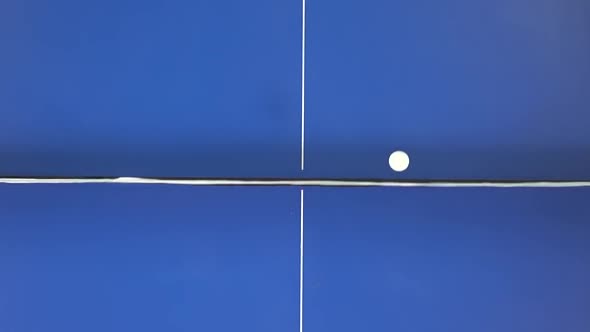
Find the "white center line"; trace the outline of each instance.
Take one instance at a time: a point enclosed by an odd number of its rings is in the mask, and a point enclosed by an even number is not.
[[[306,0],[302,0],[302,29],[301,66],[301,158],[301,170],[304,170],[304,164],[305,142],[305,52],[306,20]]]
[[[300,195],[300,281],[299,290],[300,294],[299,295],[300,299],[299,308],[299,331],[303,332],[303,285],[304,251],[304,192],[301,188]]]

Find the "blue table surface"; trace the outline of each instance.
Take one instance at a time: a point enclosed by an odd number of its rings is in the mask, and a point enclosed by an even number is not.
[[[0,330],[20,332],[39,331],[186,331],[205,330],[228,331],[299,331],[299,291],[300,191],[292,187],[197,187],[142,185],[81,185],[0,185]],[[529,331],[587,331],[590,326],[590,223],[589,188],[558,188],[512,189],[481,188],[304,188],[304,331]]]
[[[20,187],[2,185],[0,189],[0,254],[0,330],[18,332],[51,331],[73,332],[136,331],[297,331],[299,316],[299,192],[293,189],[235,188],[209,188],[101,185],[40,185]]]
[[[323,178],[434,179],[540,179],[557,180],[590,179],[590,2],[582,0],[501,0],[495,1],[423,0],[309,1],[306,17],[306,110],[305,171],[300,171],[302,10],[300,0],[220,1],[98,0],[4,0],[0,5],[0,156],[0,176],[85,176]],[[386,162],[390,152],[400,149],[409,152],[412,163],[405,173],[393,173]]]

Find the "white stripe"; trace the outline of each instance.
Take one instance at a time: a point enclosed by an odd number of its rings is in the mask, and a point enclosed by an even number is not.
[[[302,0],[302,29],[301,64],[301,157],[300,155],[301,163],[301,170],[304,170],[305,141],[305,51],[306,21],[306,0]]]
[[[299,331],[303,332],[303,285],[304,271],[303,273],[304,267],[304,192],[301,188],[300,195],[300,283],[299,287],[300,295],[299,293],[300,299],[299,307],[300,312],[299,321]]]
[[[65,184],[88,183],[109,183],[132,184],[167,184],[178,185],[211,186],[237,185],[246,186],[317,186],[340,187],[503,187],[507,188],[516,187],[590,187],[590,181],[569,182],[565,181],[559,182],[548,182],[544,181],[526,182],[463,182],[441,181],[437,182],[375,181],[331,180],[254,180],[208,179],[194,179],[186,180],[121,177],[108,179],[98,178],[55,178],[51,179],[39,178],[0,178],[0,183],[15,184]]]

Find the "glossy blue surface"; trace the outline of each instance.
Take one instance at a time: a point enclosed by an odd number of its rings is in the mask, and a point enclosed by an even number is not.
[[[291,188],[205,188],[170,186],[104,185],[38,185],[26,186],[0,185],[0,330],[18,332],[49,331],[73,332],[84,331],[298,331],[299,303],[299,191]]]
[[[41,330],[60,331],[187,331],[192,330],[299,331],[299,191],[295,188],[196,187],[147,185],[94,185],[0,185],[0,210],[0,331],[28,332]],[[306,188],[304,198],[305,243],[303,331],[475,331],[586,331],[590,325],[590,225],[589,188],[493,189],[489,188]]]
[[[72,0],[5,0],[0,5],[0,35],[2,42],[0,57],[0,133],[1,176],[138,176],[167,177],[191,176],[208,177],[279,177],[299,171],[301,45],[300,2],[296,0],[227,1],[103,0],[78,1]]]
[[[537,188],[533,189],[447,188],[349,188],[305,189],[305,263],[304,330],[308,332],[331,331],[491,331],[587,331],[590,326],[590,209],[588,204],[589,188]]]
[[[435,179],[590,179],[590,15],[590,2],[583,0],[509,0],[487,1],[459,0],[398,0],[336,1],[308,1],[307,45],[306,110],[308,153],[307,174],[312,176]],[[410,168],[402,174],[392,173],[387,163],[389,153],[399,149],[407,151],[412,160]]]
[[[423,0],[311,1],[307,4],[306,45],[306,170],[300,172],[301,90],[301,0],[223,1],[99,0],[4,0],[0,5],[0,148],[2,176],[86,176],[312,178],[590,180],[590,3],[585,0],[509,0],[487,1],[453,0]],[[413,161],[406,173],[391,172],[386,161],[391,151],[406,150]]]

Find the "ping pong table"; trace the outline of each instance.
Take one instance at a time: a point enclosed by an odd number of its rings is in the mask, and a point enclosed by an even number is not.
[[[590,319],[590,111],[590,3],[582,0],[498,0],[493,2],[458,0],[368,0],[363,2],[316,0],[203,1],[125,0],[3,0],[0,7],[0,331],[274,331],[588,331]]]

